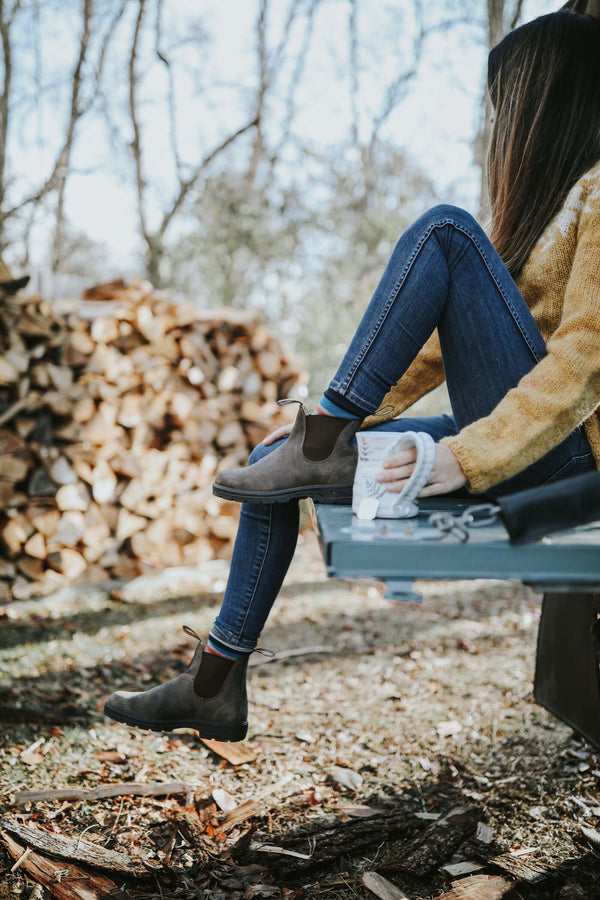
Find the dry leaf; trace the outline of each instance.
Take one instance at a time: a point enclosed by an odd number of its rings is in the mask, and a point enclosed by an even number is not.
[[[202,741],[211,751],[220,756],[225,760],[233,765],[238,765],[256,760],[256,752],[246,745],[218,741],[214,739],[209,739],[201,738]]]
[[[123,752],[116,750],[110,750],[108,751],[96,751],[92,754],[94,758],[100,761],[115,763],[124,763],[128,760],[126,756]]]
[[[20,759],[28,765],[36,765],[43,761],[44,757],[42,753],[39,749],[45,742],[45,738],[40,738],[20,753]]]
[[[215,802],[220,809],[226,812],[229,812],[233,810],[237,807],[237,803],[231,794],[229,794],[224,788],[215,788],[212,792],[212,796]]]
[[[339,766],[334,766],[329,773],[333,780],[339,785],[351,791],[359,790],[363,783],[363,779],[361,775],[353,770]]]
[[[385,809],[374,808],[364,805],[346,805],[337,807],[332,811],[341,813],[347,816],[362,818],[368,818],[381,815],[385,813]]]

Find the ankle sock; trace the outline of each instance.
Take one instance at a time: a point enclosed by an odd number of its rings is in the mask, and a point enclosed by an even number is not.
[[[324,394],[319,401],[313,414],[318,414],[347,419],[358,418],[354,414],[331,402]]]
[[[328,388],[319,401],[316,408],[315,413],[349,419],[364,418],[371,413],[367,410],[362,409],[351,401],[334,391]]]
[[[203,653],[201,659],[199,668],[194,679],[193,688],[196,695],[202,699],[208,699],[217,695],[221,689],[232,667],[238,661],[234,659],[228,659],[217,654],[207,653]]]
[[[209,699],[215,697],[221,689],[232,668],[239,659],[249,655],[240,651],[238,656],[233,656],[234,651],[224,647],[218,640],[209,636],[202,654],[199,668],[194,679],[193,688],[196,695],[202,699]],[[232,654],[231,656],[226,656],[222,650]]]
[[[209,635],[205,647],[206,652],[227,659],[235,660],[240,658],[245,654],[241,651],[237,651],[223,644],[211,635]]]

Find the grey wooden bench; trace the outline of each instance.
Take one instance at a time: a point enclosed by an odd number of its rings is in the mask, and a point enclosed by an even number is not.
[[[433,513],[449,514],[458,519],[474,500],[439,497],[420,500],[420,513],[416,519],[360,521],[352,513],[351,507],[310,503],[313,522],[329,576],[342,579],[375,578],[386,583],[385,597],[400,601],[420,599],[413,589],[413,580],[490,579],[517,580],[543,593],[542,613],[538,638],[534,694],[536,701],[574,729],[600,749],[600,698],[598,613],[600,609],[600,522],[594,523],[555,533],[532,543],[513,545],[501,521],[485,522],[485,508],[482,512],[483,522],[468,530],[468,541],[461,540],[460,530],[442,535],[429,521]]]

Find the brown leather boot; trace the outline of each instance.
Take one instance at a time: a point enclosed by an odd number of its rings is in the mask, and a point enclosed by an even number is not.
[[[301,401],[290,399],[276,401],[280,404],[291,402],[299,402],[299,410],[291,433],[280,447],[245,468],[225,470],[218,474],[213,484],[213,493],[219,497],[240,502],[251,501],[269,504],[310,497],[318,502],[336,504],[351,504],[353,484],[357,461],[357,451],[352,439],[363,420],[341,418],[322,415],[309,415]]]
[[[114,720],[152,731],[171,731],[178,728],[196,729],[200,737],[228,741],[242,741],[246,735],[248,726],[247,717],[248,711],[246,677],[249,653],[239,659],[229,660],[203,651],[202,638],[192,629],[184,624],[183,631],[199,640],[192,659],[184,673],[160,685],[142,692],[116,691],[109,696],[104,705],[104,713]]]

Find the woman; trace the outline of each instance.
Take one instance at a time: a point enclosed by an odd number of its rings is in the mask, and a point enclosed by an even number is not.
[[[331,502],[348,502],[356,463],[355,433],[359,427],[398,432],[408,430],[428,431],[437,443],[432,477],[420,497],[463,490],[492,497],[600,467],[600,320],[600,20],[568,9],[539,17],[508,34],[488,55],[488,84],[495,114],[487,164],[492,214],[490,237],[467,211],[448,205],[434,206],[415,221],[399,239],[380,282],[337,371],[312,416],[300,408],[294,425],[278,429],[251,452],[248,467],[219,473],[212,490],[243,503],[224,601],[203,652],[200,638],[194,657],[185,673],[145,692],[114,692],[105,704],[106,714],[120,721],[158,731],[191,726],[204,737],[241,741],[247,732],[246,670],[248,660],[280,588],[295,549],[299,520],[298,497],[309,496]],[[453,414],[415,418],[393,418],[446,378]],[[414,450],[390,456],[380,476],[389,491],[400,491],[413,470]]]

